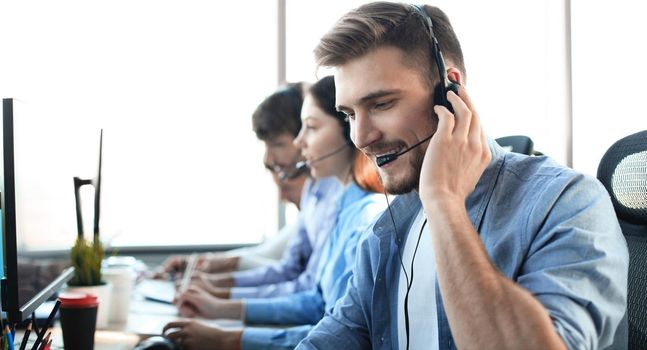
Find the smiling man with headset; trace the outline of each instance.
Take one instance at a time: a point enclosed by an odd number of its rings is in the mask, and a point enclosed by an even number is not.
[[[465,71],[461,47],[446,15],[436,7],[391,3],[370,3],[346,14],[321,40],[315,51],[318,64],[335,68],[337,108],[348,116],[354,144],[377,163],[386,192],[399,195],[360,242],[356,266],[345,295],[300,345],[300,349],[318,348],[327,349],[373,348],[378,349],[522,349],[605,348],[611,344],[626,307],[628,252],[607,193],[596,180],[559,165],[548,157],[529,157],[504,151],[485,135],[478,115],[464,87]],[[500,89],[502,101],[506,98],[504,86],[492,86]]]

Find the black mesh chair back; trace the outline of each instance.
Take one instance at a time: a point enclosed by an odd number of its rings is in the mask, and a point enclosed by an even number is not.
[[[518,135],[508,136],[497,138],[496,141],[500,146],[509,151],[522,154],[529,155],[534,154],[534,144],[532,140],[528,136]]]
[[[606,188],[610,195],[621,227],[627,241],[630,256],[627,317],[628,323],[628,343],[629,349],[647,349],[647,130],[628,136],[618,141],[610,147],[601,160],[598,170],[597,176]]]

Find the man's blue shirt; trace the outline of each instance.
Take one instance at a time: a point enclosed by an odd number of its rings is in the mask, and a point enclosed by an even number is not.
[[[468,214],[492,262],[503,274],[530,292],[548,311],[555,327],[569,349],[603,349],[612,343],[615,331],[626,310],[628,255],[626,244],[607,193],[598,181],[557,164],[547,157],[530,157],[505,152],[490,140],[493,158],[466,203]],[[395,231],[387,210],[359,244],[355,269],[346,293],[297,348],[302,349],[394,349],[398,347],[397,320],[401,312],[397,307],[397,295],[400,267],[396,237],[404,242],[421,204],[417,193],[413,192],[399,197],[391,204],[396,227]],[[455,349],[454,344],[438,286],[436,290],[439,349]]]

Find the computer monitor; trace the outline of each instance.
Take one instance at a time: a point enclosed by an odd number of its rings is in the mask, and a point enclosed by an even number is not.
[[[21,322],[27,318],[44,302],[56,292],[72,277],[73,268],[68,268],[58,275],[53,277],[45,287],[34,291],[27,295],[19,292],[21,277],[18,271],[18,238],[21,233],[21,229],[17,224],[17,199],[20,194],[16,192],[15,148],[14,119],[14,99],[3,99],[2,144],[2,179],[0,183],[2,230],[2,236],[3,266],[4,276],[1,287],[2,309],[6,314],[9,322],[14,323]]]

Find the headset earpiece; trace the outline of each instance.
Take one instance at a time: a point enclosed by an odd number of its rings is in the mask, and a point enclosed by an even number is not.
[[[447,92],[450,90],[457,94],[459,89],[459,84],[451,81],[446,87],[443,83],[436,84],[434,91],[434,105],[438,105],[445,106],[451,113],[455,113],[450,103],[447,99]]]
[[[458,95],[458,91],[460,86],[460,84],[456,82],[450,81],[449,85],[448,85],[447,89],[452,91],[456,94]]]

